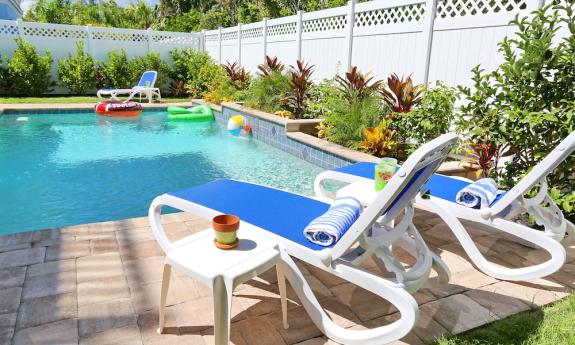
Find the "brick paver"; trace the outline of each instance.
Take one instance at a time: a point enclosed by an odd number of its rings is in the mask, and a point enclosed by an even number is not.
[[[168,300],[165,334],[157,334],[157,316],[163,257],[145,217],[125,220],[91,224],[0,236],[0,344],[120,344],[124,345],[213,344],[213,301],[209,288],[178,272],[173,272]],[[431,248],[445,260],[452,271],[452,280],[447,284],[441,284],[434,272],[428,283],[413,296],[420,305],[420,315],[417,325],[409,335],[393,344],[427,344],[443,334],[458,333],[527,310],[538,305],[545,305],[567,296],[575,285],[575,250],[568,247],[569,263],[561,271],[548,278],[524,283],[497,281],[474,268],[449,230],[436,216],[419,210],[415,217],[416,224]],[[330,345],[337,344],[326,338],[310,319],[292,289],[288,288],[288,319],[291,327],[285,331],[282,325],[276,273],[274,268],[236,289],[232,309],[231,343],[239,345],[275,344]],[[328,314],[339,326],[357,330],[381,326],[392,322],[400,316],[391,304],[353,284],[298,261],[298,266]],[[470,228],[470,232],[490,258],[502,264],[514,266],[536,263],[547,258],[541,252],[499,237],[481,229]],[[210,226],[210,222],[182,213],[164,215],[168,238],[177,240]],[[393,250],[400,260],[408,265],[414,260],[401,250]],[[377,267],[370,261],[361,266],[376,273]]]

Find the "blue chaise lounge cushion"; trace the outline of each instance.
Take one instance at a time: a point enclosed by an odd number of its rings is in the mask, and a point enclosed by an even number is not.
[[[267,230],[313,250],[321,250],[327,248],[309,242],[303,232],[304,228],[313,220],[327,211],[331,205],[313,199],[276,189],[239,181],[222,179],[187,189],[168,194],[203,206],[223,213],[237,215],[241,220]],[[241,239],[241,229],[238,235]]]

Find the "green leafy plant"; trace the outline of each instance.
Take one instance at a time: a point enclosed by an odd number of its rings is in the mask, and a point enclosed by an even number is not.
[[[97,62],[95,68],[95,85],[97,89],[101,89],[105,87],[107,79],[106,74],[106,65],[102,62]]]
[[[340,90],[345,98],[350,102],[364,99],[373,96],[380,88],[382,84],[382,80],[377,80],[373,81],[373,77],[369,76],[369,74],[364,74],[358,71],[357,66],[353,66],[349,71],[345,73],[345,78],[338,76],[335,78]]]
[[[9,80],[12,85],[11,90],[15,93],[19,95],[39,96],[50,91],[55,84],[51,79],[50,72],[53,60],[50,52],[46,51],[45,55],[39,55],[34,46],[20,38],[16,38],[17,48],[7,65],[7,72]]]
[[[311,118],[326,118],[332,111],[330,105],[330,100],[331,100],[342,95],[336,86],[335,78],[330,79],[325,79],[318,83],[313,83],[309,86],[308,93],[308,100],[304,117]]]
[[[69,90],[73,94],[81,95],[86,93],[86,91],[92,88],[96,85],[96,71],[94,65],[94,61],[90,54],[86,54],[84,51],[84,45],[82,41],[78,41],[76,45],[77,46],[76,57],[69,54],[67,58],[58,61],[58,73],[61,84]]]
[[[368,127],[374,127],[378,125],[381,119],[380,115],[382,112],[380,99],[375,95],[363,98],[358,98],[350,102],[344,96],[342,91],[338,90],[338,94],[333,95],[333,98],[327,100],[330,111],[325,118],[322,130],[324,137],[329,140],[352,148],[357,148],[359,142],[363,139],[364,129]]]
[[[202,97],[209,89],[210,85],[214,79],[218,78],[225,73],[222,67],[216,64],[210,56],[205,52],[200,52],[193,49],[185,49],[183,50],[174,50],[170,52],[173,60],[173,65],[170,76],[173,81],[172,88],[172,92],[179,96],[183,96],[186,92],[193,97]]]
[[[258,65],[258,69],[260,70],[260,76],[268,76],[269,74],[276,73],[282,73],[284,69],[284,65],[280,63],[277,57],[273,57],[267,56],[265,58],[266,62],[263,64]]]
[[[263,75],[253,80],[249,88],[246,92],[246,104],[251,107],[264,111],[274,113],[274,112],[284,110],[286,97],[290,91],[289,77],[279,71],[272,71],[266,75]]]
[[[423,89],[423,85],[414,85],[410,75],[401,79],[394,73],[388,77],[387,84],[387,89],[382,87],[381,92],[384,101],[393,113],[409,113],[413,108],[415,106],[421,102]]]
[[[12,85],[11,81],[9,77],[8,69],[6,63],[7,59],[4,58],[4,56],[0,55],[0,92],[8,94],[10,91],[12,87]]]
[[[308,91],[311,84],[311,76],[313,72],[314,65],[310,66],[302,60],[298,60],[295,67],[290,65],[290,79],[289,84],[291,88],[289,95],[286,98],[286,106],[295,117],[296,118],[302,118],[306,110],[308,95]]]
[[[384,120],[382,120],[377,127],[368,127],[364,129],[364,139],[359,144],[359,148],[360,148],[373,155],[380,157],[382,157],[388,154],[396,144],[393,139],[395,134],[395,132],[389,128],[388,123]]]
[[[421,145],[439,136],[448,132],[455,123],[456,119],[454,104],[458,97],[458,93],[457,89],[448,87],[438,81],[434,87],[427,86],[423,92],[418,106],[406,113],[398,113],[391,116],[394,120],[392,126],[397,132],[403,142],[409,143],[409,147],[408,152],[411,152]]]
[[[108,61],[105,72],[107,79],[107,86],[114,88],[126,88],[134,86],[132,82],[133,77],[128,60],[125,50],[119,50],[121,51],[114,50],[108,53]]]
[[[138,56],[133,58],[129,61],[130,69],[132,76],[132,84],[136,85],[144,72],[152,70],[157,72],[157,77],[156,81],[155,86],[160,88],[163,92],[166,86],[170,68],[167,62],[162,60],[159,53],[149,53],[144,56]]]
[[[510,143],[509,154],[514,154],[504,169],[493,172],[503,186],[512,186],[535,165],[575,128],[575,64],[575,4],[569,3],[564,6],[550,4],[535,12],[528,18],[516,18],[512,22],[518,29],[516,37],[504,39],[499,45],[505,61],[494,72],[485,74],[480,68],[474,68],[474,88],[461,88],[468,101],[461,108],[463,114],[460,123],[461,130],[476,144],[487,144],[493,147],[502,147],[506,143]],[[548,178],[549,185],[557,192],[553,195],[570,219],[575,219],[573,198],[575,179],[575,156],[571,154]],[[556,39],[556,33],[563,22],[570,33],[566,38],[560,40]]]

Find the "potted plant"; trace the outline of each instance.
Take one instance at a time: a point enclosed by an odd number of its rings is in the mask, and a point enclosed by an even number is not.
[[[224,214],[216,216],[212,220],[212,226],[215,232],[215,237],[214,242],[217,247],[221,249],[231,249],[235,248],[239,245],[239,241],[237,237],[237,230],[239,229],[240,221],[239,217],[229,214]]]

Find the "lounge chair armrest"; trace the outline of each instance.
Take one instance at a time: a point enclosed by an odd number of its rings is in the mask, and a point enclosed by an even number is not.
[[[359,181],[368,180],[366,178],[354,175],[344,173],[336,171],[330,171],[328,170],[318,174],[314,181],[314,190],[315,194],[318,199],[323,200],[331,201],[333,198],[329,196],[323,187],[323,182],[327,180],[331,180],[350,184]]]
[[[164,252],[167,253],[174,247],[172,243],[167,236],[161,222],[161,212],[164,205],[162,202],[163,195],[154,199],[150,206],[149,211],[148,217],[151,229],[158,243]]]

